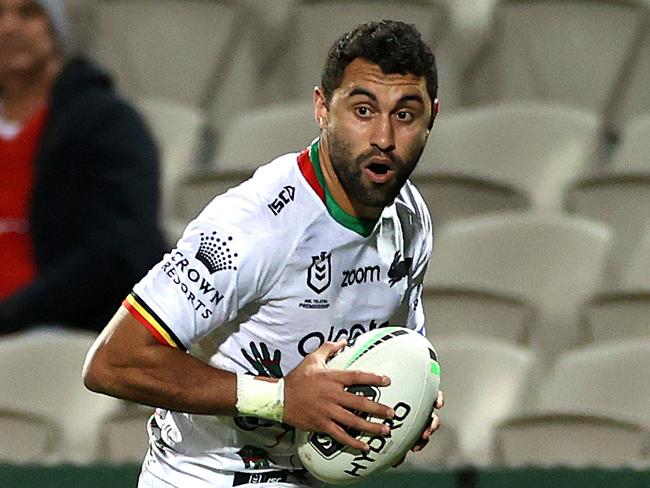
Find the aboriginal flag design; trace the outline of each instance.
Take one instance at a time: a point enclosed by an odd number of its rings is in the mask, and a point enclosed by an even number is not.
[[[123,302],[123,306],[143,325],[148,329],[161,344],[168,345],[185,351],[186,349],[178,338],[174,333],[159,317],[136,293],[132,292],[126,298]]]

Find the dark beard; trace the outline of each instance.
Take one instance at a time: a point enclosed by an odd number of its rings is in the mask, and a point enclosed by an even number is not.
[[[330,158],[333,168],[346,194],[355,201],[367,207],[374,208],[383,208],[393,203],[415,167],[424,149],[424,145],[414,148],[406,162],[391,153],[384,153],[375,147],[353,159],[347,142],[332,131],[328,131],[327,136],[327,141]],[[395,178],[388,183],[378,184],[363,179],[361,165],[370,158],[377,157],[390,158],[395,165],[396,171]]]

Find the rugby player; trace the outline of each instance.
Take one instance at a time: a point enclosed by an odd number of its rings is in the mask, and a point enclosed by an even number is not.
[[[400,325],[425,333],[421,295],[423,278],[432,249],[432,224],[424,201],[408,179],[419,159],[438,110],[435,58],[413,26],[392,20],[364,24],[343,35],[329,51],[319,87],[314,88],[313,101],[321,136],[300,153],[286,154],[259,168],[251,179],[215,198],[187,228],[177,246],[136,285],[90,351],[84,369],[85,386],[94,391],[157,407],[148,424],[150,443],[139,480],[140,487],[230,487],[234,486],[299,487],[317,484],[301,468],[294,442],[295,428],[329,434],[335,441],[366,451],[369,445],[349,435],[349,429],[387,436],[389,427],[357,417],[352,411],[365,412],[379,418],[391,418],[391,408],[345,391],[346,386],[361,384],[388,386],[390,379],[367,372],[327,370],[325,361],[346,345],[346,340],[378,326]],[[440,423],[436,415],[414,450],[419,450]]]

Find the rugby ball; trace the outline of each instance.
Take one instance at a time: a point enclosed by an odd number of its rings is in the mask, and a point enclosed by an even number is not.
[[[379,419],[366,414],[361,414],[372,422],[385,423],[392,428],[389,436],[373,435],[348,429],[349,434],[367,443],[371,449],[366,453],[343,445],[326,434],[301,431],[297,432],[298,455],[304,467],[319,480],[332,484],[345,484],[357,482],[371,475],[375,475],[399,462],[415,443],[431,420],[440,380],[440,369],[436,353],[430,342],[422,335],[412,330],[400,327],[385,327],[361,334],[353,340],[340,352],[327,363],[329,368],[345,370],[360,370],[388,376],[391,380],[391,385],[384,387],[365,385],[349,386],[347,390],[392,407],[396,413],[393,419]]]

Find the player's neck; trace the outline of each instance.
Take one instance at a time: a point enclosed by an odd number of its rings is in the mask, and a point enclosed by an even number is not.
[[[344,190],[331,162],[326,139],[326,135],[322,133],[319,143],[319,158],[321,170],[328,189],[332,197],[341,208],[347,213],[355,218],[370,219],[374,220],[378,219],[382,212],[382,209],[365,206],[357,202]]]
[[[53,60],[36,72],[22,73],[13,74],[3,77],[2,84],[2,101],[3,117],[7,120],[20,123],[24,123],[37,113],[49,100],[53,85],[61,70],[61,60]]]

